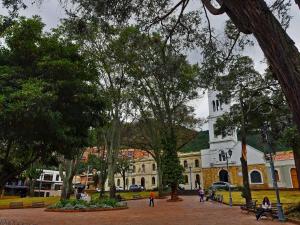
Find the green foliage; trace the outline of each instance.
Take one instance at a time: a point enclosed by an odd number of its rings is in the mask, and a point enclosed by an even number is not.
[[[71,210],[75,209],[80,209],[99,208],[113,208],[122,207],[126,205],[121,203],[120,204],[117,200],[108,198],[106,199],[95,199],[89,202],[82,200],[77,200],[73,199],[69,200],[62,200],[53,205],[52,205],[47,208],[54,209],[67,209]]]
[[[96,77],[91,64],[80,54],[78,46],[68,41],[62,39],[56,34],[47,34],[42,31],[44,26],[39,17],[28,19],[22,17],[18,20],[14,21],[13,25],[5,30],[1,37],[4,41],[0,48],[0,84],[1,88],[0,95],[0,136],[1,140],[0,147],[0,186],[8,179],[19,174],[38,159],[47,160],[58,153],[70,157],[81,148],[86,146],[88,142],[88,131],[90,127],[97,126],[103,123],[103,110],[104,106],[100,92],[94,82]]]
[[[197,152],[203,149],[208,149],[209,147],[209,132],[207,131],[200,131],[194,139],[193,139],[189,142],[182,148],[181,147],[180,152]]]

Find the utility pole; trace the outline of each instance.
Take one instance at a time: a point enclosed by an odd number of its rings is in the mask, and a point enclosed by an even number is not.
[[[279,190],[275,174],[275,170],[273,158],[273,154],[271,153],[275,153],[275,151],[271,140],[268,134],[268,125],[266,124],[265,123],[262,129],[262,135],[265,140],[270,148],[271,152],[270,150],[268,154],[265,153],[265,156],[266,160],[269,160],[271,171],[272,178],[273,184],[274,189],[276,194],[277,205],[278,213],[278,217],[279,221],[285,221],[285,217],[283,211],[282,205],[280,201],[280,197]]]

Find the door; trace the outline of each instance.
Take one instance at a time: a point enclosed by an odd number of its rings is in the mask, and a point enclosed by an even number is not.
[[[219,180],[224,182],[228,182],[228,172],[226,170],[222,169],[219,173]]]
[[[291,176],[292,184],[293,188],[299,188],[299,184],[298,181],[296,168],[292,168],[290,172],[291,172]]]

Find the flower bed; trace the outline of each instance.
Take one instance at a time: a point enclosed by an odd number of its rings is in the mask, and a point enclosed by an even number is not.
[[[102,211],[119,210],[128,208],[126,202],[119,202],[113,199],[96,199],[89,202],[82,200],[70,200],[60,201],[57,203],[48,207],[45,211],[52,212],[83,212]]]

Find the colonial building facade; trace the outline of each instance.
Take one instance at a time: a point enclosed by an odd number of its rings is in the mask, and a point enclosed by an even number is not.
[[[142,154],[138,152],[142,150],[131,150],[135,153],[131,153],[131,155],[135,155],[131,162],[132,166],[130,172],[126,173],[125,180],[125,189],[128,190],[130,185],[135,184],[143,186],[147,190],[152,190],[157,188],[158,177],[157,172],[157,165],[155,161],[151,155],[147,153]],[[203,180],[201,170],[201,160],[199,152],[193,152],[191,153],[178,153],[181,165],[184,167],[183,182],[180,186],[185,188],[186,190],[198,188],[202,184]],[[124,180],[120,174],[115,174],[115,182],[116,186],[123,187]],[[108,185],[106,181],[106,188],[108,191]]]

